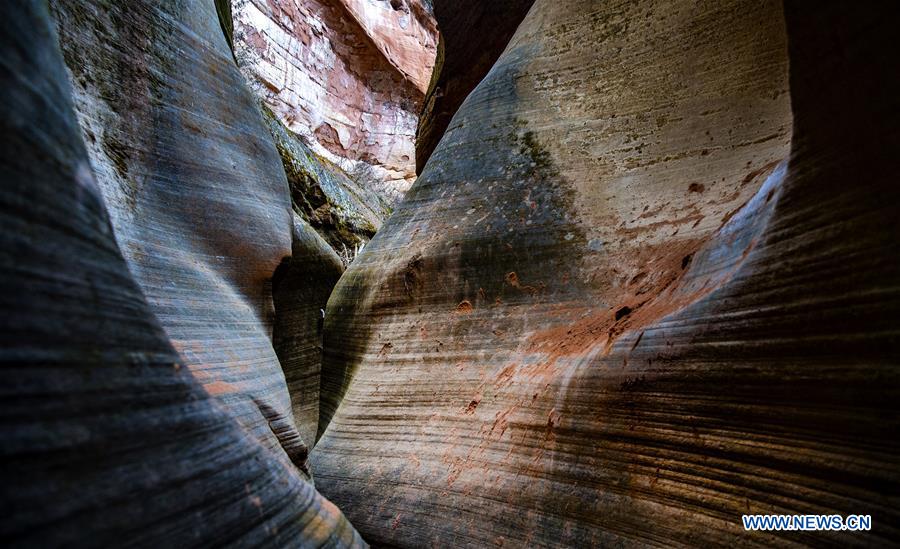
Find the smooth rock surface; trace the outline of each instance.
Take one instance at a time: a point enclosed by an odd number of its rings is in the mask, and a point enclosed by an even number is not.
[[[322,335],[324,315],[328,297],[344,270],[341,258],[334,252],[324,253],[329,247],[307,223],[295,214],[291,259],[280,266],[273,277],[272,285],[275,316],[273,331],[273,345],[284,373],[291,399],[295,423],[303,440],[310,444],[314,442],[318,423],[320,374],[322,361]]]
[[[311,442],[302,439],[296,425],[284,374],[272,344],[273,316],[272,277],[282,260],[291,256],[293,224],[288,188],[282,164],[253,95],[246,88],[221,30],[213,3],[200,0],[160,4],[150,1],[60,0],[53,2],[63,53],[72,78],[76,109],[93,169],[111,217],[116,239],[135,278],[174,347],[209,393],[219,398],[238,422],[277,456],[307,475],[306,459]],[[333,252],[323,245],[323,257]],[[329,289],[321,288],[323,300]]]
[[[0,419],[0,514],[0,541],[5,547],[110,546],[166,547],[253,546],[292,547],[365,546],[340,512],[231,418],[199,384],[174,349],[120,251],[85,149],[54,31],[44,2],[24,0],[7,5],[0,23],[0,180]]]
[[[318,484],[372,543],[399,546],[793,545],[884,545],[898,539],[900,390],[899,187],[892,161],[898,148],[900,80],[895,69],[894,3],[873,10],[843,3],[789,8],[785,22],[780,3],[741,1],[599,3],[588,0],[537,0],[496,66],[466,100],[405,201],[340,280],[327,309],[319,440],[311,457]],[[871,513],[876,524],[870,533],[745,532],[740,517],[746,513]]]
[[[415,178],[415,156],[414,139],[418,115],[434,62],[438,32],[429,7],[417,0],[238,0],[233,5],[236,56],[243,72],[254,91],[289,129],[302,137],[315,153],[334,163],[362,185],[377,192],[392,204],[397,202]]]
[[[416,133],[416,172],[420,173],[446,130],[452,118],[464,100],[487,74],[505,48],[535,0],[438,0],[434,7],[434,15],[440,30],[438,50],[430,85],[426,94]]]

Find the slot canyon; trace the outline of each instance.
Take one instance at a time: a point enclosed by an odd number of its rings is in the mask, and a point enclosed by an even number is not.
[[[733,0],[14,0],[0,23],[2,149],[0,153],[0,337],[3,545],[10,547],[886,547],[900,544],[900,183],[891,165],[900,149],[900,46],[890,38],[900,14],[897,2]],[[834,517],[844,528],[750,528],[746,516]]]

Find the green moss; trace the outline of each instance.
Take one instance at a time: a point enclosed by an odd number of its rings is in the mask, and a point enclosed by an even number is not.
[[[537,140],[533,131],[527,131],[523,136],[521,140],[520,153],[527,155],[538,170],[545,171],[552,169],[553,165],[552,159],[548,151],[541,146]]]
[[[107,156],[113,164],[118,174],[123,178],[127,178],[128,172],[128,166],[129,152],[127,147],[116,138],[105,134],[102,140],[102,147]]]
[[[262,105],[263,116],[280,155],[289,187],[293,210],[313,227],[339,255],[345,257],[372,238],[377,229],[371,218],[384,219],[390,210],[382,204],[379,196],[373,193],[366,194],[346,173],[333,163],[311,151],[301,138],[286,128],[270,109]]]
[[[518,152],[530,160],[530,165],[528,171],[543,178],[549,178],[558,176],[558,171],[554,163],[551,155],[540,143],[536,135],[533,130],[522,131],[528,126],[524,120],[516,119],[513,124],[513,130],[510,134],[510,138],[518,148]]]
[[[230,0],[215,0],[215,5],[220,25],[229,47],[233,53],[234,48],[233,41],[233,21]]]

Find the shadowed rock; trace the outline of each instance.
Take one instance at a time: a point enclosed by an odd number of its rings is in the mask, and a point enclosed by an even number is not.
[[[322,330],[327,299],[344,269],[341,259],[333,252],[329,254],[322,252],[329,249],[320,236],[307,224],[295,216],[291,259],[280,266],[273,278],[273,295],[276,314],[273,333],[273,345],[285,374],[287,387],[291,397],[295,422],[304,441],[314,442],[318,420],[319,406],[320,369],[322,361]]]
[[[265,127],[255,98],[246,88],[221,31],[213,2],[197,0],[175,3],[92,0],[60,0],[52,3],[59,27],[61,47],[71,74],[77,114],[101,192],[109,209],[117,241],[134,276],[173,345],[208,392],[219,398],[239,423],[282,459],[289,460],[304,472],[309,441],[302,440],[297,429],[284,376],[271,341],[274,315],[270,279],[283,259],[291,255],[292,218],[288,188],[280,158]]]
[[[453,116],[468,95],[486,75],[502,52],[520,23],[535,0],[438,0],[434,6],[435,16],[440,29],[440,39],[433,73],[416,130],[416,172],[420,173],[446,130]]]
[[[0,125],[0,318],[0,417],[0,482],[2,486],[0,539],[5,546],[113,546],[180,547],[237,545],[298,546],[363,546],[362,540],[335,507],[238,424],[204,391],[176,352],[146,298],[119,249],[82,140],[62,62],[44,2],[22,1],[8,5],[0,25]]]
[[[899,148],[894,5],[883,5],[884,13],[843,4],[789,8],[785,22],[779,2],[643,2],[615,5],[584,0],[537,0],[499,61],[460,109],[408,197],[343,277],[329,303],[318,444],[312,456],[319,486],[372,542],[403,546],[446,543],[464,546],[667,544],[886,544],[898,536],[898,356],[898,191],[891,159]],[[870,533],[744,532],[740,517],[746,513],[870,513],[878,524]]]

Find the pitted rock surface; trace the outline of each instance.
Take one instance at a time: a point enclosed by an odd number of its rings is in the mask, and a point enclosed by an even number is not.
[[[780,2],[594,2],[587,0],[537,0],[497,63],[462,105],[405,201],[344,275],[329,302],[318,443],[311,457],[320,491],[336,501],[368,540],[384,545],[545,546],[778,544],[883,544],[896,537],[898,480],[898,334],[897,185],[888,159],[896,149],[898,79],[893,67],[891,16],[841,3],[810,11],[793,5],[784,16]],[[743,513],[859,513],[882,517],[882,527],[867,533],[745,532],[740,519]]]
[[[415,178],[415,134],[418,116],[434,63],[438,32],[430,7],[418,0],[239,0],[233,6],[236,58],[253,90],[288,128],[302,137],[314,152],[337,165],[361,185],[378,193],[392,204],[397,203]]]

